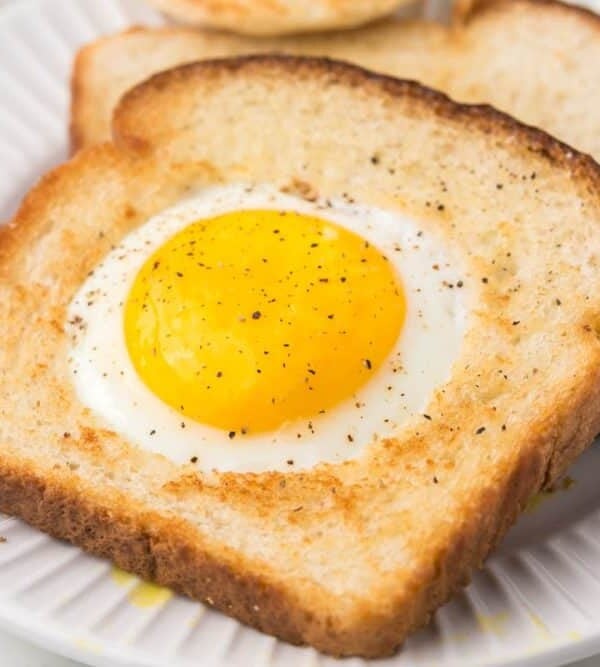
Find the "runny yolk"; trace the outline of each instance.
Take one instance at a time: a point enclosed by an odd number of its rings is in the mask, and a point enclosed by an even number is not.
[[[358,235],[334,223],[291,211],[244,210],[194,222],[172,237],[147,260],[136,277],[125,304],[124,321],[126,343],[132,361],[141,379],[155,395],[190,419],[234,433],[255,433],[270,430],[296,420],[316,416],[350,397],[370,379],[390,352],[401,331],[405,315],[405,298],[398,277],[384,255]]]

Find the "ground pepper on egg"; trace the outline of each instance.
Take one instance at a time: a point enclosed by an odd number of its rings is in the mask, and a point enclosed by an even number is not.
[[[240,432],[254,433],[276,428],[281,424],[320,413],[352,395],[388,355],[404,322],[405,304],[401,286],[385,255],[361,237],[329,221],[289,211],[254,210],[234,212],[190,224],[150,256],[137,276],[126,303],[125,328],[129,352],[139,374],[152,391],[174,408],[181,405],[181,396],[186,396],[184,415],[227,431],[231,440]]]

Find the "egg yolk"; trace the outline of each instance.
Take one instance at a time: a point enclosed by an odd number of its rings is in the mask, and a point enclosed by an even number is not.
[[[169,240],[146,261],[136,277],[124,307],[125,338],[130,357],[141,379],[153,393],[188,418],[228,431],[230,435],[268,431],[298,419],[316,416],[353,395],[374,373],[389,354],[400,333],[405,315],[405,301],[401,284],[386,257],[362,237],[334,223],[291,211],[248,210],[233,212],[192,223]]]

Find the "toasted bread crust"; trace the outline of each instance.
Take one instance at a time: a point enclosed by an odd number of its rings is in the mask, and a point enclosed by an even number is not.
[[[0,393],[0,412],[6,428],[0,462],[0,508],[140,574],[206,602],[251,625],[295,643],[306,642],[329,654],[376,657],[389,654],[463,583],[501,537],[533,493],[557,477],[600,429],[600,351],[595,300],[585,307],[577,301],[578,270],[566,266],[572,292],[549,336],[563,332],[570,350],[555,348],[557,370],[570,363],[549,395],[534,389],[543,382],[534,361],[515,356],[525,343],[513,339],[511,300],[525,298],[504,290],[494,263],[499,255],[480,242],[470,281],[488,285],[479,300],[491,308],[486,323],[513,352],[517,361],[501,360],[503,370],[516,376],[505,397],[495,384],[496,367],[480,360],[486,393],[480,392],[479,379],[456,372],[448,396],[436,396],[429,411],[434,418],[412,426],[400,437],[374,444],[368,458],[339,465],[324,465],[308,473],[223,474],[210,476],[177,466],[129,445],[81,410],[55,364],[63,356],[61,320],[72,289],[122,235],[179,198],[188,184],[240,177],[228,163],[228,156],[207,145],[214,132],[205,131],[202,153],[187,153],[190,111],[197,108],[197,93],[207,106],[211,95],[238,80],[248,87],[279,80],[278,90],[319,92],[342,108],[390,109],[389,132],[380,122],[370,135],[364,123],[360,159],[369,191],[382,181],[389,187],[415,178],[410,161],[392,172],[385,167],[386,154],[375,166],[370,159],[378,139],[388,145],[404,128],[425,125],[429,142],[438,141],[436,130],[463,145],[487,146],[491,168],[498,152],[510,163],[501,187],[479,183],[479,199],[501,198],[493,210],[511,211],[534,186],[521,186],[536,174],[541,200],[534,199],[545,224],[554,209],[545,199],[569,191],[569,224],[590,227],[597,219],[600,168],[591,160],[540,131],[523,125],[489,107],[457,105],[440,93],[335,62],[271,56],[196,64],[160,74],[125,96],[114,117],[115,144],[83,150],[71,162],[48,175],[26,199],[12,225],[0,236],[0,270],[5,280],[0,308],[4,345],[0,365],[21,378],[23,409],[9,392]],[[394,502],[412,497],[415,485],[423,489],[421,501],[456,510],[451,525],[428,515],[431,531],[415,535],[415,554],[427,553],[385,574],[379,559],[363,561],[378,576],[361,596],[362,584],[340,593],[302,571],[293,577],[287,564],[303,563],[312,550],[348,554],[356,540],[365,540],[365,549],[399,537],[399,524],[409,533],[425,527]],[[498,216],[478,210],[471,220],[468,206],[460,209],[461,191],[454,198],[435,173],[414,202],[407,196],[401,207],[446,235],[459,237],[464,245],[486,230],[500,235]],[[231,522],[241,513],[246,530],[263,530],[260,557],[221,538],[216,524],[200,530],[196,522],[215,507],[232,509]],[[24,351],[29,363],[18,367],[12,358],[32,319],[46,346]],[[90,229],[59,227],[77,198],[90,209]],[[28,393],[35,386],[45,388],[42,425],[29,424]],[[52,458],[26,458],[21,441],[50,441]],[[490,456],[477,464],[477,480],[460,470],[459,452]],[[343,527],[334,546],[317,529],[328,519]],[[57,241],[40,268],[27,260],[52,240]],[[152,506],[128,485],[127,476],[138,477],[152,499]],[[562,257],[552,243],[539,239],[553,269]],[[513,417],[533,388],[536,401],[525,417]],[[271,173],[269,161],[251,162],[257,179]],[[100,489],[89,471],[110,470],[117,480],[103,479]],[[194,521],[167,507],[169,497],[192,512]],[[591,267],[590,290],[594,299],[600,279]],[[461,178],[469,182],[469,160],[459,163]],[[430,197],[444,196],[445,205],[426,207]],[[111,221],[110,235],[97,238],[107,219]],[[509,247],[515,255],[523,252],[522,239]],[[522,232],[522,226],[509,220],[511,235]],[[276,530],[277,546],[268,546],[269,531]],[[288,545],[300,535],[299,555]],[[522,321],[519,334],[526,339],[529,323]],[[310,174],[319,189],[328,185],[317,181],[318,168]],[[159,109],[160,119],[148,116],[147,109]],[[64,264],[65,252],[70,250],[73,266]],[[343,132],[334,106],[335,130]],[[94,217],[99,202],[105,207],[101,216]],[[552,297],[541,289],[535,298]],[[478,206],[474,193],[467,204]],[[20,425],[11,436],[8,425]]]
[[[461,16],[450,30],[432,23],[392,20],[343,34],[268,40],[255,40],[227,35],[173,28],[140,31],[104,38],[83,48],[76,60],[73,75],[72,132],[74,149],[108,138],[110,114],[119,97],[127,88],[159,70],[200,59],[272,51],[339,58],[390,75],[413,79],[446,92],[455,99],[465,102],[487,102],[525,122],[540,127],[580,150],[592,154],[597,160],[600,155],[599,133],[596,121],[597,95],[600,85],[599,75],[587,64],[600,58],[600,18],[589,11],[552,0],[541,2],[534,0],[492,0],[476,3],[459,12]],[[551,86],[536,65],[543,61],[554,73]]]
[[[111,503],[91,502],[75,489],[21,470],[12,470],[0,465],[0,509],[22,518],[30,524],[55,537],[75,544],[92,554],[110,560],[123,569],[217,608],[245,623],[294,644],[301,644],[310,614],[303,611],[289,594],[261,581],[259,577],[238,571],[186,540],[185,530],[177,530],[177,521],[168,522],[155,514],[148,524]]]
[[[409,72],[414,66],[436,67],[433,63],[427,64],[426,55],[438,51],[438,42],[446,42],[448,35],[442,26],[432,22],[388,20],[367,27],[343,32],[276,38],[253,38],[181,27],[135,28],[97,40],[81,48],[76,55],[71,75],[71,99],[70,132],[72,151],[110,139],[110,118],[119,98],[130,88],[159,71],[197,60],[265,53],[286,53],[310,56],[325,56],[358,64],[373,69],[395,75]]]
[[[0,460],[0,511],[14,515],[54,537],[66,540],[97,556],[109,559],[121,568],[220,610],[247,625],[296,645],[309,644],[323,652],[340,657],[352,655],[375,658],[393,654],[401,645],[406,636],[428,623],[433,612],[469,581],[474,568],[483,566],[485,560],[516,520],[533,494],[554,482],[589,444],[600,429],[600,380],[598,376],[582,387],[559,434],[553,434],[556,444],[549,459],[533,448],[504,486],[493,490],[487,498],[485,515],[474,513],[434,565],[435,575],[427,586],[417,591],[411,606],[402,609],[397,615],[374,627],[367,624],[348,633],[340,633],[309,610],[302,608],[290,593],[219,560],[187,538],[185,528],[154,513],[147,517],[147,526],[117,505],[92,502],[75,489],[21,469],[10,469]],[[540,432],[536,437],[543,438],[548,435]]]
[[[203,81],[220,79],[242,71],[250,74],[256,69],[272,66],[289,77],[309,78],[313,75],[324,78],[327,85],[344,85],[363,90],[371,95],[388,94],[394,97],[411,99],[433,111],[440,118],[478,127],[484,133],[504,133],[518,137],[519,141],[527,145],[527,150],[540,155],[551,164],[567,170],[575,177],[584,179],[594,188],[600,186],[600,168],[590,156],[577,151],[565,143],[536,127],[527,125],[487,104],[464,104],[454,101],[444,93],[411,80],[404,80],[324,57],[308,57],[273,54],[259,54],[189,63],[156,74],[127,92],[121,99],[114,112],[112,127],[113,142],[119,149],[144,154],[162,141],[163,129],[154,137],[150,126],[140,124],[140,108],[147,105],[147,100],[173,86],[187,85],[195,79]]]

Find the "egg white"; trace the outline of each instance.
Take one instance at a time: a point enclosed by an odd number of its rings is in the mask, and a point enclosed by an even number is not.
[[[448,378],[462,340],[468,310],[465,289],[459,289],[461,273],[439,239],[421,231],[416,223],[404,215],[342,200],[308,201],[285,194],[270,185],[228,184],[209,188],[158,215],[128,235],[91,274],[78,291],[68,309],[66,329],[72,340],[69,358],[70,370],[78,399],[106,422],[107,426],[138,446],[182,463],[191,461],[204,470],[259,472],[269,470],[292,471],[309,468],[321,462],[337,462],[360,456],[374,439],[392,436],[408,419],[423,412],[434,390]],[[199,219],[243,209],[290,210],[327,219],[361,235],[386,255],[397,271],[406,293],[406,320],[394,349],[369,382],[349,399],[311,420],[287,424],[273,432],[230,438],[228,433],[185,417],[159,399],[141,381],[129,357],[124,334],[123,307],[136,276],[149,256],[182,228]]]

